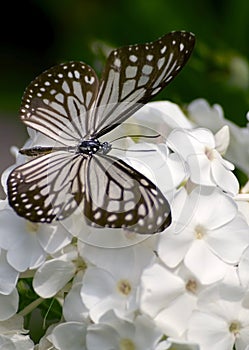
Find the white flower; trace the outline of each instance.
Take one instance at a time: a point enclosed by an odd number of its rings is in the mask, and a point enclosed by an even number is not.
[[[234,264],[238,262],[244,250],[249,245],[249,229],[248,225],[242,217],[238,214],[236,204],[232,199],[217,188],[207,187],[196,187],[188,196],[183,189],[176,197],[172,209],[174,222],[167,232],[167,234],[161,234],[158,246],[158,255],[170,268],[175,267],[182,261],[202,283],[212,283],[224,277],[227,263]]]
[[[109,310],[114,310],[120,316],[129,318],[138,307],[137,298],[137,294],[139,286],[141,273],[145,266],[150,263],[154,256],[152,251],[150,252],[145,247],[135,246],[121,249],[92,249],[98,257],[96,262],[97,266],[88,267],[83,278],[81,294],[83,302],[89,310],[90,318],[97,323],[102,315]]]
[[[86,346],[86,341],[87,323],[81,322],[67,322],[58,325],[54,328],[51,334],[47,336],[48,340],[54,345],[56,349],[61,350],[89,350]]]
[[[23,328],[23,321],[22,317],[16,315],[12,317],[12,318],[5,321],[0,322],[0,348],[4,350],[31,350],[35,347],[33,343],[30,339],[28,335],[24,335],[28,332]]]
[[[0,210],[0,219],[1,223],[0,230],[0,247],[7,250],[7,261],[15,270],[22,272],[28,269],[34,269],[41,265],[45,260],[48,252],[50,253],[58,250],[70,242],[69,234],[65,230],[62,225],[57,223],[53,225],[33,223],[22,218],[15,214],[15,213],[11,208],[6,205],[5,209]]]
[[[233,194],[237,193],[239,189],[239,184],[237,179],[231,171],[235,168],[231,163],[224,159],[216,148],[217,147],[223,151],[225,146],[223,148],[220,143],[220,138],[218,138],[218,145],[216,145],[216,140],[213,134],[207,129],[198,128],[194,130],[175,129],[169,136],[167,142],[170,148],[177,152],[187,163],[189,168],[191,181],[196,184],[207,186],[218,186],[226,192]]]
[[[156,263],[144,270],[141,280],[141,285],[140,308],[142,312],[151,317],[157,326],[168,336],[178,338],[183,336],[187,329],[189,319],[190,319],[193,311],[197,306],[197,301],[199,296],[207,286],[201,284],[201,282],[183,265],[174,271],[159,263]]]
[[[188,114],[191,120],[198,125],[209,129],[213,132],[216,132],[225,125],[229,126],[230,134],[230,143],[228,149],[226,153],[226,158],[232,162],[247,174],[249,173],[249,165],[248,161],[249,153],[249,128],[242,128],[238,126],[230,120],[224,118],[224,114],[221,106],[216,104],[211,107],[205,99],[197,99],[190,103],[188,107]]]
[[[199,310],[194,311],[192,316],[189,321],[188,338],[191,341],[199,343],[201,350],[232,350],[234,345],[236,350],[245,350],[247,345],[249,344],[249,310],[242,305],[243,300],[241,291],[238,288],[237,291],[233,288],[217,286],[211,291],[208,294],[199,305]]]
[[[221,106],[215,103],[212,107],[205,99],[200,98],[191,102],[188,106],[188,114],[191,121],[195,123],[195,125],[201,126],[206,128],[214,132],[216,132],[220,129],[225,125],[226,125],[227,120],[225,120],[223,110]]]
[[[139,315],[132,321],[128,321],[120,319],[111,311],[104,315],[101,319],[99,324],[96,324],[89,327],[86,338],[87,346],[87,350],[95,350],[99,349],[103,350],[116,349],[125,349],[148,350],[154,350],[156,345],[162,336],[162,334],[155,326],[152,321],[143,315]]]

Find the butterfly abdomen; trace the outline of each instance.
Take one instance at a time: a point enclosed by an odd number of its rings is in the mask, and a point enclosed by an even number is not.
[[[29,156],[37,156],[50,153],[53,151],[53,147],[49,147],[38,146],[28,149],[20,149],[19,152],[21,154]]]

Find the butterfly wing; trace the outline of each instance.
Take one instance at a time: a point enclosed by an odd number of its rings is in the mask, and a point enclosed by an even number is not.
[[[7,182],[9,202],[17,214],[33,222],[45,222],[49,223],[55,219],[60,220],[69,216],[78,206],[82,200],[85,191],[81,177],[84,172],[88,162],[87,156],[73,155],[68,152],[58,151],[38,157],[14,169],[10,174]]]
[[[91,67],[82,62],[70,62],[50,68],[40,75],[27,87],[22,100],[20,111],[20,118],[25,124],[42,133],[54,140],[68,146],[74,146],[83,136],[87,135],[88,125],[88,116],[89,110],[96,98],[99,83],[96,75]]]
[[[105,155],[94,155],[90,160],[86,175],[86,190],[84,200],[84,213],[90,225],[98,227],[124,228],[142,234],[152,234],[163,231],[171,222],[171,216],[169,204],[158,188],[148,179],[140,173],[120,159]]]
[[[98,138],[110,131],[127,119],[133,113],[140,108],[153,97],[161,91],[165,86],[169,84],[185,65],[189,58],[194,47],[195,40],[193,34],[186,32],[179,31],[169,33],[152,43],[128,46],[112,51],[108,58],[101,80],[98,97],[91,115],[90,125],[92,126],[90,133]]]

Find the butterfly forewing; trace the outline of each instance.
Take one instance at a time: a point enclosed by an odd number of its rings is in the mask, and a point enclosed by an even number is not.
[[[24,94],[20,110],[20,119],[27,125],[41,132],[52,139],[65,145],[74,146],[83,137],[87,136],[88,132],[88,112],[96,98],[98,87],[98,79],[95,73],[91,67],[82,62],[70,62],[68,63],[59,65],[51,68],[40,75],[29,85]]]
[[[143,234],[151,234],[162,231],[171,223],[171,216],[169,204],[158,188],[148,179],[140,173],[120,159],[109,156],[95,156],[90,160],[86,180],[86,190],[84,202],[84,215],[88,218],[91,225],[99,227],[123,228]]]
[[[91,118],[92,129],[91,134],[99,137],[111,130],[124,121],[153,97],[161,91],[179,72],[184,67],[192,52],[195,41],[193,33],[182,32],[173,32],[166,35],[154,42],[146,44],[134,45],[125,47],[112,51],[108,58],[102,77],[98,97]]]
[[[82,200],[84,193],[84,187],[82,184],[82,178],[88,158],[76,155],[73,155],[68,152],[59,151],[38,157],[14,169],[11,173],[8,180],[8,193],[10,204],[18,214],[33,222],[45,222],[49,223],[55,219],[64,219],[70,215],[78,207]]]

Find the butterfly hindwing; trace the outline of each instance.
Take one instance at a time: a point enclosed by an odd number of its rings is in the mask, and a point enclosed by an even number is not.
[[[85,164],[88,162],[88,158],[76,155],[73,155],[68,152],[59,151],[40,156],[14,169],[10,174],[8,180],[8,195],[10,204],[15,210],[17,214],[33,222],[51,222],[56,219],[61,220],[69,216],[78,207],[82,200],[84,193],[84,188],[81,176],[85,168]]]
[[[96,98],[98,87],[98,79],[93,69],[83,62],[69,62],[51,68],[40,75],[28,86],[24,94],[20,110],[20,118],[26,125],[41,132],[52,139],[65,145],[71,146],[75,146],[81,138],[88,134],[88,112]]]
[[[171,221],[170,207],[167,201],[158,188],[147,178],[126,163],[120,159],[109,156],[93,156],[89,163],[86,176],[86,191],[84,199],[84,213],[86,217],[93,226],[102,227],[123,228],[144,234],[150,234],[163,231],[168,226]]]
[[[92,132],[97,138],[111,130],[124,121],[162,90],[165,86],[169,84],[185,65],[191,54],[195,43],[194,35],[187,32],[180,31],[169,33],[152,43],[128,46],[112,51],[107,60],[100,84],[98,96],[91,116]]]

